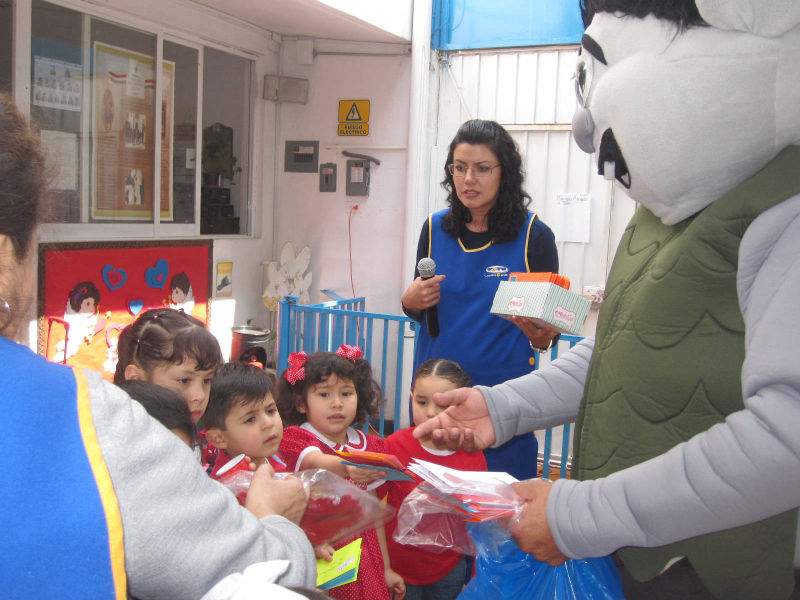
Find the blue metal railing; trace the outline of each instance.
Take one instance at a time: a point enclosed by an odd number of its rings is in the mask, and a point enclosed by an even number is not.
[[[401,397],[403,386],[403,350],[407,323],[415,332],[414,347],[418,330],[413,320],[405,316],[365,312],[364,297],[345,299],[327,290],[322,291],[334,300],[311,305],[299,305],[297,296],[286,296],[279,304],[277,374],[281,374],[288,365],[289,353],[303,350],[309,354],[316,351],[334,351],[342,344],[356,345],[363,349],[365,359],[377,370],[375,359],[380,361],[380,382],[382,390],[386,393],[389,377],[393,381],[394,393],[394,427],[399,428],[401,409],[405,404]],[[571,424],[564,424],[562,433],[560,471],[560,477],[566,477],[569,468]],[[544,431],[543,466],[542,477],[549,477],[552,451],[553,427]],[[559,343],[550,350],[550,360],[557,359],[560,344],[568,343],[570,349],[584,338],[580,336],[561,334]],[[381,407],[376,429],[383,438],[385,429],[385,410]],[[539,355],[533,369],[539,369]]]
[[[563,424],[560,469],[560,478],[566,478],[569,467],[571,423]],[[549,428],[545,430],[544,439],[542,478],[549,478],[552,447],[553,428]],[[569,348],[573,347],[584,338],[576,335],[561,334],[559,344],[554,344],[550,352],[550,359],[555,360],[558,356],[559,345],[563,342],[569,342]],[[539,368],[539,358],[537,354],[534,370]]]
[[[406,324],[414,321],[406,316],[364,312],[364,298],[340,299],[313,305],[298,305],[296,296],[287,296],[280,303],[279,315],[277,373],[281,374],[287,366],[290,352],[304,351],[310,353],[317,351],[335,351],[341,344],[356,345],[362,349],[364,358],[377,370],[376,360],[380,361],[379,382],[383,391],[387,392],[387,381],[391,376],[394,390],[394,426],[399,427],[401,406],[405,404],[401,398],[403,386],[403,358]],[[384,437],[385,425],[385,411],[381,408],[376,428],[379,434]]]

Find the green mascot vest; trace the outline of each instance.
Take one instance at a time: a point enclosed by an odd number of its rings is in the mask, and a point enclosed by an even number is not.
[[[630,222],[620,242],[609,277],[597,329],[596,341],[576,426],[574,472],[579,480],[603,477],[659,455],[742,409],[741,370],[744,357],[744,324],[738,301],[736,283],[739,247],[746,229],[759,214],[800,192],[800,147],[788,147],[761,171],[693,217],[669,227],[641,206]],[[659,574],[673,557],[686,556],[713,595],[728,600],[785,600],[794,588],[793,558],[797,528],[797,511],[793,510],[760,522],[656,548],[623,548],[618,553],[634,577],[645,581]]]

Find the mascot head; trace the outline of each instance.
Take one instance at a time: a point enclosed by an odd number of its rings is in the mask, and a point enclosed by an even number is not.
[[[800,0],[580,0],[586,26],[574,76],[579,107],[573,120],[573,135],[583,151],[596,153],[599,173],[621,185],[632,199],[648,208],[669,226],[693,215],[761,169],[786,146],[800,143]]]

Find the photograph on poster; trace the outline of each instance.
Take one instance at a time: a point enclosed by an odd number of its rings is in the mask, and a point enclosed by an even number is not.
[[[153,145],[156,116],[155,77],[155,57],[99,42],[93,45],[92,118],[95,134],[92,145],[91,219],[95,220],[132,221],[152,221],[154,217],[153,185],[156,178]],[[173,137],[170,125],[173,121],[174,105],[174,62],[162,61],[162,101],[160,109],[162,122],[160,139],[161,149],[159,204],[161,221],[169,221],[173,219],[172,170]]]
[[[143,113],[129,112],[125,125],[125,144],[126,148],[146,149],[145,131],[146,117]]]
[[[32,99],[34,106],[79,112],[81,108],[82,74],[82,65],[39,56],[33,56]]]

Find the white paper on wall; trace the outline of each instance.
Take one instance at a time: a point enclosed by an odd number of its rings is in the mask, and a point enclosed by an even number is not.
[[[560,193],[556,195],[555,209],[552,214],[548,213],[548,224],[554,233],[557,242],[567,242],[590,243],[590,210],[591,194]]]

